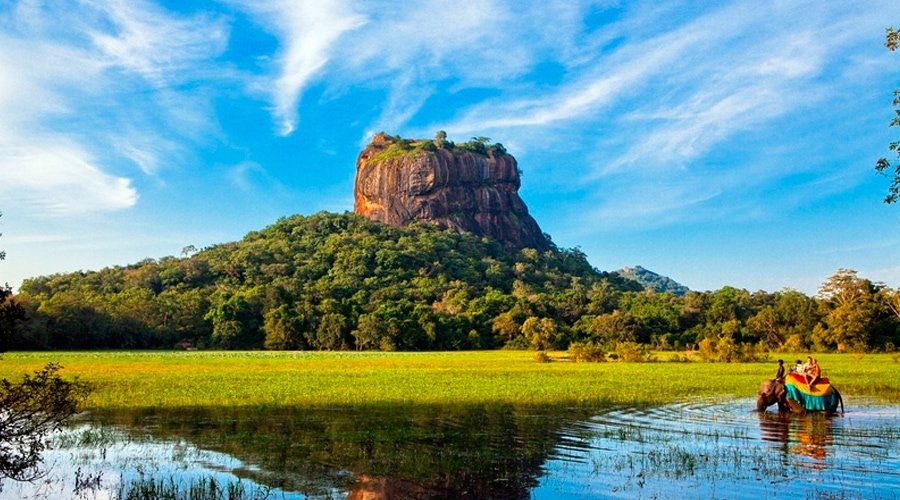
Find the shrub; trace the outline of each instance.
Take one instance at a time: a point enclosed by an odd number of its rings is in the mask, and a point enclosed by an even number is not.
[[[548,363],[552,361],[552,360],[549,355],[547,355],[545,351],[538,351],[537,353],[536,351],[534,358],[536,362],[541,363]]]
[[[740,353],[738,361],[743,362],[758,362],[767,361],[769,358],[768,352],[762,344],[756,345],[749,343],[745,343],[740,345]]]
[[[725,335],[720,338],[716,344],[716,360],[720,362],[734,362],[739,360],[740,354],[739,346],[735,342],[733,338],[729,335]]]
[[[714,362],[716,358],[715,351],[713,344],[713,340],[707,337],[701,340],[698,344],[698,352],[700,357],[703,362]]]
[[[683,363],[690,362],[690,359],[687,353],[676,353],[669,358],[668,361],[671,362]]]
[[[806,345],[801,335],[797,334],[794,334],[789,336],[786,340],[783,345],[783,350],[790,352],[801,352],[806,350]]]
[[[503,347],[504,350],[527,350],[530,346],[527,339],[524,336],[520,335],[505,343]]]
[[[616,344],[615,350],[619,360],[626,362],[645,362],[654,361],[654,359],[650,353],[649,345],[641,344],[634,342],[620,342]]]
[[[606,356],[605,349],[600,344],[592,342],[576,342],[569,345],[568,353],[575,362],[606,362]]]
[[[703,362],[722,362],[726,363],[737,362],[751,362],[764,361],[768,359],[768,355],[762,345],[757,345],[749,343],[737,344],[730,335],[726,335],[715,341],[711,338],[705,338],[698,343],[698,354]]]

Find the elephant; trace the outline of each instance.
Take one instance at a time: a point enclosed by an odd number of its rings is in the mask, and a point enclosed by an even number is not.
[[[758,393],[757,402],[757,410],[762,413],[773,404],[777,404],[779,412],[785,412],[804,413],[808,410],[800,403],[788,397],[788,392],[784,383],[779,379],[763,380]],[[838,390],[832,386],[831,388],[834,394],[830,404],[825,408],[825,412],[831,414],[835,413],[839,404],[843,414],[843,402],[842,397]]]
[[[757,403],[757,410],[762,413],[770,406],[777,403],[779,412],[789,412],[791,408],[788,402],[786,389],[784,383],[776,379],[772,379],[763,381],[758,392]]]

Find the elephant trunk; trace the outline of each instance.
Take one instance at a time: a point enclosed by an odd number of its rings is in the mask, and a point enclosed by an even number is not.
[[[767,407],[769,406],[765,396],[764,394],[759,394],[757,400],[757,411],[762,412],[766,411]]]

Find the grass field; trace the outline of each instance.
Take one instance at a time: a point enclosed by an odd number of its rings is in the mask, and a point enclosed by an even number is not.
[[[760,381],[775,374],[775,361],[759,363],[712,364],[694,362],[618,363],[575,363],[567,361],[565,353],[551,353],[554,363],[536,363],[533,352],[505,351],[410,353],[196,351],[192,352],[67,352],[5,353],[0,360],[0,377],[15,380],[51,361],[61,363],[65,378],[77,377],[92,384],[93,390],[85,404],[88,409],[186,407],[378,405],[399,404],[510,404],[535,405],[660,404],[693,397],[754,397]],[[858,396],[874,397],[890,403],[900,402],[900,365],[897,357],[887,354],[870,355],[826,354],[818,356],[825,374],[840,388],[848,404]],[[802,356],[795,354],[772,354],[789,362]]]

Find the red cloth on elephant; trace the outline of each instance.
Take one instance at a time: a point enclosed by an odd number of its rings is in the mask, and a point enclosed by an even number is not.
[[[806,381],[805,377],[801,374],[792,372],[786,375],[786,383],[789,381],[793,381],[800,384],[806,385]],[[817,382],[817,384],[829,384],[829,378],[820,377]]]

